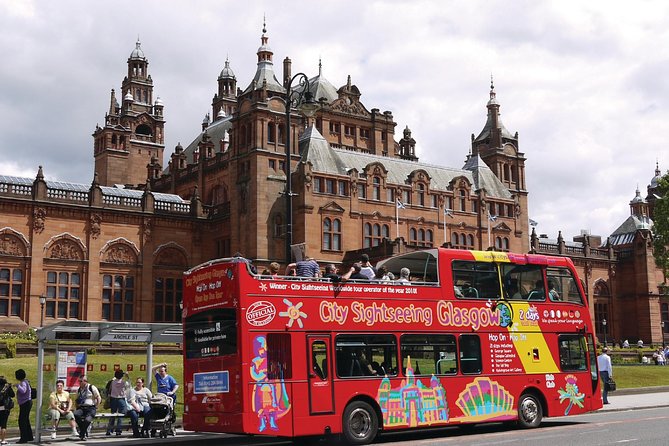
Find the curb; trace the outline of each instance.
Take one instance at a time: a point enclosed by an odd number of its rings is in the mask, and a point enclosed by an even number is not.
[[[615,391],[610,392],[612,396],[619,395],[628,395],[643,394],[654,393],[669,392],[669,386],[655,386],[653,387],[643,387],[631,388],[619,389]]]

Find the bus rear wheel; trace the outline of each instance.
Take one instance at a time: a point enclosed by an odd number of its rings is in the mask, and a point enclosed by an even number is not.
[[[343,434],[347,442],[354,445],[363,445],[371,443],[376,436],[378,429],[378,420],[377,415],[373,408],[365,402],[361,401],[354,401],[347,406],[343,416]]]
[[[543,409],[541,404],[537,397],[530,393],[526,393],[520,396],[518,404],[518,423],[521,428],[537,428],[541,423],[543,415]]]

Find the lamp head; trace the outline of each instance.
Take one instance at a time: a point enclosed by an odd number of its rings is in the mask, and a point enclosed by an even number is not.
[[[314,100],[313,94],[309,91],[307,89],[304,93],[304,97],[300,104],[299,104],[298,108],[301,113],[307,117],[310,117],[314,115],[316,111],[320,108],[320,104]]]
[[[42,295],[42,296],[39,297],[39,301],[40,305],[45,305],[46,301],[46,297]]]

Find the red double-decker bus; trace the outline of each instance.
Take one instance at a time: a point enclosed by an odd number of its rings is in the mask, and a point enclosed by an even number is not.
[[[349,281],[334,283],[320,279],[262,277],[251,273],[246,259],[236,258],[211,261],[186,272],[183,304],[185,406],[183,423],[186,430],[294,437],[341,434],[349,444],[370,444],[379,431],[494,422],[516,422],[522,427],[537,427],[544,417],[580,414],[602,408],[596,361],[594,332],[582,286],[570,258],[444,249],[440,248],[408,253],[379,262],[398,277],[402,268],[410,269],[410,282],[386,281]]]

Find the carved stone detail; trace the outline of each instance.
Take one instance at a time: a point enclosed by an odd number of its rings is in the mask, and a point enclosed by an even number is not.
[[[79,246],[74,242],[65,238],[54,243],[49,252],[48,257],[52,259],[75,260],[82,260],[83,256],[82,252]]]
[[[42,233],[45,227],[46,214],[46,210],[43,208],[36,208],[33,212],[33,228],[36,233]]]
[[[150,241],[152,233],[152,220],[150,219],[145,219],[143,223],[143,233],[145,241]]]
[[[5,235],[0,235],[0,254],[12,256],[25,256],[25,247],[23,243],[19,241],[17,237],[7,234],[3,234]]]
[[[331,108],[332,110],[354,115],[363,116],[369,116],[369,113],[365,109],[359,102],[355,102],[347,103],[347,101],[342,99],[338,99],[332,103]]]
[[[187,267],[187,260],[184,254],[178,249],[174,247],[167,247],[160,250],[156,257],[154,264],[164,266],[172,266]]]
[[[104,261],[111,263],[128,264],[133,264],[137,263],[137,258],[135,254],[131,248],[122,243],[117,243],[108,249],[104,258]]]
[[[101,226],[102,218],[99,214],[95,213],[90,216],[90,234],[93,239],[97,239],[99,236],[101,232]]]

